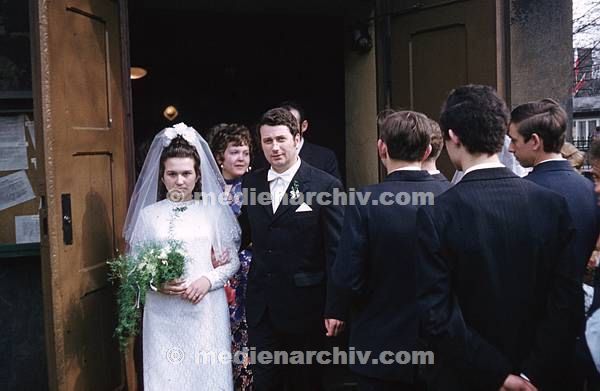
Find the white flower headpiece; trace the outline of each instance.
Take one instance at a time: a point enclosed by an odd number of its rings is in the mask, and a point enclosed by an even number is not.
[[[163,146],[166,147],[170,144],[173,139],[179,135],[180,135],[187,141],[192,145],[194,145],[196,141],[196,131],[192,127],[188,127],[184,122],[177,124],[170,128],[165,129],[163,142]]]

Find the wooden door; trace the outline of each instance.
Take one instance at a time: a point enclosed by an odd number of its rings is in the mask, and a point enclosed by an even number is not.
[[[115,324],[115,307],[114,292],[106,277],[107,271],[105,260],[122,247],[121,231],[127,206],[130,162],[130,133],[127,124],[129,87],[124,71],[122,48],[121,9],[126,9],[119,2],[108,0],[61,0],[48,2],[39,0],[34,8],[34,67],[37,73],[34,78],[37,137],[42,147],[44,180],[39,190],[42,197],[42,266],[49,379],[51,390],[111,390],[124,388],[125,380],[122,360],[113,332]]]
[[[389,49],[389,56],[386,63],[387,82],[383,82],[389,95],[379,99],[388,102],[392,108],[405,108],[423,112],[435,120],[439,119],[440,108],[450,90],[464,84],[471,83],[492,85],[504,94],[505,56],[504,33],[506,1],[497,0],[410,0],[388,1],[378,3],[378,11],[388,15],[383,21],[388,21],[389,27],[378,31],[389,31],[389,40],[386,44]],[[454,170],[445,153],[438,162],[438,166],[450,179]]]

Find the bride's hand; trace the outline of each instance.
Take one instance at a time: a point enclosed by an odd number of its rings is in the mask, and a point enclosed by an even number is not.
[[[211,286],[210,281],[204,276],[194,281],[190,284],[182,295],[182,298],[190,301],[194,304],[199,303],[209,290]]]
[[[185,292],[186,289],[185,280],[181,279],[177,279],[164,283],[160,288],[159,286],[158,291],[164,294],[171,295],[179,295]]]

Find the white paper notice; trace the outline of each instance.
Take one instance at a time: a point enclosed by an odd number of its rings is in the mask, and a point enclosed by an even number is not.
[[[0,178],[0,210],[3,210],[35,198],[35,196],[25,171],[20,171]]]
[[[32,144],[34,149],[36,148],[36,144],[35,133],[34,122],[32,121],[25,121],[25,125],[28,131]]]
[[[13,116],[9,117],[0,117],[0,146],[26,146],[24,119],[22,116]]]
[[[40,236],[39,215],[27,215],[23,216],[15,216],[15,227],[16,243],[36,243],[40,242]]]
[[[11,146],[0,146],[0,171],[7,171],[24,170],[28,169],[27,147]]]

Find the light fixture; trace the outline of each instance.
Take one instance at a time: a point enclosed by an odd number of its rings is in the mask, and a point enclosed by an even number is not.
[[[140,79],[147,75],[147,70],[143,68],[139,67],[131,67],[130,70],[130,79],[136,80],[134,79]]]
[[[364,54],[370,51],[373,46],[372,38],[369,30],[371,26],[365,22],[358,22],[352,30],[352,50],[356,52]]]
[[[166,107],[163,112],[163,116],[169,120],[169,121],[173,121],[178,115],[179,114],[177,109],[174,106],[170,105]]]

